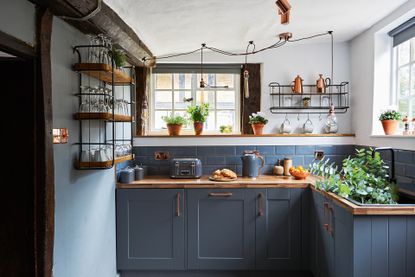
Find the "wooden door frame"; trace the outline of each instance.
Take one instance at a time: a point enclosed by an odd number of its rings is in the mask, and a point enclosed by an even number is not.
[[[34,131],[34,155],[35,153],[34,176],[34,233],[35,267],[34,271],[36,277],[52,277],[54,236],[54,209],[55,205],[54,178],[54,171],[52,125],[53,121],[52,112],[51,66],[50,48],[53,18],[52,13],[47,9],[41,8],[37,8],[36,13],[36,47],[32,46],[21,40],[15,37],[0,31],[0,50],[33,63],[34,80],[33,89],[35,100],[34,106],[35,110]]]

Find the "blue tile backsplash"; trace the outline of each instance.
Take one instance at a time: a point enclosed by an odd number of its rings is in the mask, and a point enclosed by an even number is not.
[[[171,158],[178,157],[197,157],[202,161],[203,169],[203,174],[210,174],[216,169],[225,167],[235,171],[240,175],[242,171],[242,162],[240,158],[244,150],[258,150],[265,160],[265,165],[262,171],[265,174],[271,174],[273,166],[277,164],[279,160],[289,157],[293,159],[293,164],[307,166],[314,160],[314,150],[324,150],[327,157],[336,162],[340,162],[354,151],[354,145],[318,146],[297,146],[293,145],[289,146],[260,146],[248,145],[244,146],[195,146],[191,147],[185,146],[180,147],[178,146],[167,147],[163,146],[158,147],[154,146],[150,147],[134,147],[135,159],[135,163],[148,165],[148,173],[151,175],[164,175],[169,173],[169,161],[158,161],[154,159],[154,151],[165,151],[169,152]]]

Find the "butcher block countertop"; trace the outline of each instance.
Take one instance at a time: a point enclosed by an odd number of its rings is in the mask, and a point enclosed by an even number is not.
[[[117,183],[117,189],[124,189],[153,188],[164,189],[202,188],[215,189],[248,188],[309,188],[322,194],[327,198],[354,215],[415,215],[415,205],[369,205],[363,206],[357,205],[333,193],[321,191],[314,187],[315,182],[320,177],[310,176],[303,180],[296,180],[292,177],[264,175],[254,179],[243,177],[238,177],[237,180],[229,182],[210,181],[207,175],[199,179],[173,179],[166,176],[147,176],[144,180],[131,182],[127,184],[123,183]]]

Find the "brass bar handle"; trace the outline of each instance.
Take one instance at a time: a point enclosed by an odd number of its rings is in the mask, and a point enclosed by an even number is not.
[[[323,221],[324,219],[323,226],[326,231],[328,231],[330,228],[329,223],[327,223],[327,215],[328,211],[327,211],[329,207],[329,203],[328,202],[324,202],[323,204],[324,210],[324,216]]]
[[[209,196],[214,197],[229,197],[233,195],[233,193],[232,192],[228,192],[218,193],[213,192],[209,193]]]
[[[180,208],[180,192],[178,192],[176,196],[176,216],[178,216],[179,217],[181,213]]]
[[[259,193],[258,198],[258,214],[259,216],[263,216],[264,214],[264,201],[263,197],[264,199],[263,193]]]
[[[332,222],[334,215],[334,209],[332,205],[330,205],[329,207],[328,205],[329,217],[329,223],[328,230],[326,230],[330,233],[329,234],[333,236],[334,230],[332,226],[333,226]]]

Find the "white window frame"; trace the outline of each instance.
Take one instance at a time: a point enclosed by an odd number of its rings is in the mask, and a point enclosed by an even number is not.
[[[415,57],[412,56],[412,51],[415,46],[415,36],[410,40],[409,55],[409,62],[398,66],[399,60],[399,54],[398,47],[402,44],[396,45],[398,46],[393,47],[392,70],[393,75],[392,82],[392,90],[390,102],[394,106],[399,110],[399,100],[403,99],[408,101],[408,117],[411,121],[413,111],[415,110],[415,106],[412,106],[412,100],[415,96],[415,91],[412,91],[412,86],[415,82],[415,78],[412,78],[412,68],[415,64]],[[405,97],[399,97],[399,84],[398,77],[400,68],[409,66],[409,95]]]
[[[170,73],[159,73],[162,74],[172,74],[172,89],[156,89],[156,73],[153,73],[151,79],[151,92],[149,98],[150,107],[149,114],[150,114],[148,123],[149,129],[149,135],[167,135],[167,130],[161,129],[155,129],[155,111],[175,111],[174,102],[174,91],[178,90],[183,91],[191,91],[192,102],[189,104],[196,105],[196,95],[200,88],[198,88],[199,80],[197,78],[198,73],[192,73],[192,78],[191,89],[174,89],[174,74],[182,74],[179,72],[172,72]],[[205,91],[215,91],[215,104],[213,109],[215,114],[215,126],[217,126],[217,111],[228,111],[232,109],[217,109],[217,91],[235,91],[235,120],[232,133],[222,133],[218,130],[204,130],[202,134],[211,135],[218,135],[241,134],[240,129],[241,116],[240,103],[240,75],[235,73],[226,73],[220,72],[218,73],[211,72],[203,74],[230,74],[234,75],[234,83],[232,88],[204,88]],[[155,90],[160,91],[173,91],[172,96],[172,109],[156,109],[155,104]],[[182,129],[181,134],[188,135],[193,135],[194,131],[192,125],[189,129]],[[182,73],[186,75],[191,73]],[[181,111],[184,109],[178,109]]]

